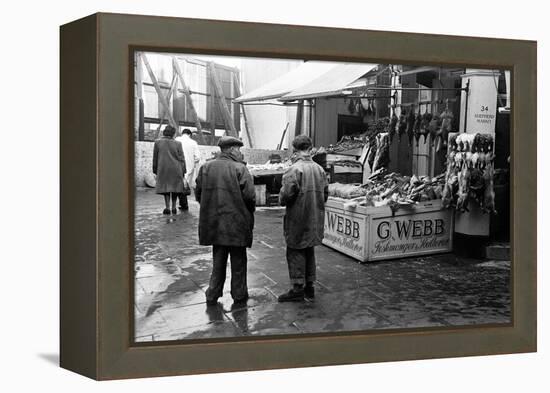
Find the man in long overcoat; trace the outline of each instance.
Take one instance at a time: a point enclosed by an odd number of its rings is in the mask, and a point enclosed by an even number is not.
[[[292,143],[294,151],[291,167],[283,174],[282,185],[279,196],[279,201],[282,206],[286,206],[286,213],[284,217],[284,235],[287,246],[286,254],[290,279],[293,288],[278,297],[279,302],[298,301],[303,301],[305,297],[314,298],[314,282],[316,278],[316,271],[314,247],[321,244],[324,234],[324,219],[325,203],[328,197],[328,183],[324,169],[313,161],[310,153],[312,145],[311,139],[305,135],[298,135]]]
[[[235,302],[242,302],[248,300],[247,279],[247,257],[246,248],[252,246],[252,234],[254,222],[255,200],[255,191],[252,177],[242,159],[240,148],[243,144],[239,139],[231,137],[222,137],[218,144],[221,150],[220,154],[216,159],[206,162],[199,170],[196,181],[196,198],[200,205],[199,230],[199,241],[201,245],[213,245],[213,267],[206,295],[207,305],[214,305],[222,294],[225,280],[228,254],[231,258],[231,295]]]

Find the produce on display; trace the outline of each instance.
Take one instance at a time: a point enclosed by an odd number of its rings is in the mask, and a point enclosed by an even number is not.
[[[387,173],[387,169],[382,169],[373,173],[369,178],[366,183],[362,185],[344,184],[337,183],[329,184],[329,197],[347,199],[345,207],[350,208],[354,206],[388,206],[394,211],[404,206],[412,205],[417,203],[441,198],[441,194],[443,189],[445,173],[433,178],[426,176],[421,177],[413,176],[403,176],[397,173]]]
[[[291,164],[291,160],[285,160],[285,161],[278,163],[272,163],[268,162],[264,164],[248,164],[247,167],[250,171],[284,171],[289,168]]]
[[[470,211],[468,207],[471,199],[475,200],[485,213],[496,213],[495,209],[493,180],[494,170],[493,137],[487,134],[450,133],[448,139],[447,169],[445,176],[445,185],[443,190],[442,201],[444,207],[449,208],[453,207],[460,212]]]
[[[373,135],[378,134],[383,132],[387,132],[388,123],[390,120],[386,117],[382,117],[372,123],[369,123],[368,127],[368,131],[369,135]]]
[[[362,148],[365,144],[365,139],[361,136],[357,137],[349,136],[343,136],[341,140],[338,143],[329,145],[326,149],[327,153],[338,153],[359,148]]]
[[[362,164],[358,161],[352,160],[337,160],[333,162],[333,165],[337,166],[346,167],[357,167],[362,168]]]

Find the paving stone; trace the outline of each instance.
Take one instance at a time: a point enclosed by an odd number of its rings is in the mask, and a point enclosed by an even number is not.
[[[135,324],[135,331],[136,341],[138,336],[139,337],[156,334],[160,332],[165,332],[169,330],[169,327],[164,317],[157,311],[155,311],[150,315],[141,317],[136,319]]]
[[[236,337],[244,335],[233,322],[229,321],[224,322],[216,322],[200,326],[195,326],[182,329],[177,329],[154,335],[154,341],[167,341],[189,339],[214,338],[225,337]]]
[[[166,321],[166,323],[171,330],[181,329],[204,325],[215,322],[222,322],[227,320],[221,306],[208,306],[204,303],[168,309],[162,309],[158,311]]]
[[[272,303],[259,305],[254,307],[236,310],[227,314],[236,324],[245,335],[271,335],[303,333],[295,322],[299,322],[305,319],[319,317],[320,311],[309,303],[280,303],[274,302]]]

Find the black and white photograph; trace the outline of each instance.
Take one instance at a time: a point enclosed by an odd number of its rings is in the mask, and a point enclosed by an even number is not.
[[[134,271],[134,343],[142,343],[201,339],[232,338],[502,325],[511,324],[510,189],[510,144],[511,82],[509,70],[422,64],[386,64],[227,56],[134,50],[134,133],[134,210],[133,233]]]

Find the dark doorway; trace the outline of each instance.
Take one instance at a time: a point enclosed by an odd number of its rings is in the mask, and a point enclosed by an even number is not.
[[[364,132],[366,127],[362,120],[359,116],[343,115],[338,115],[338,142],[344,136],[352,135],[357,134]]]

